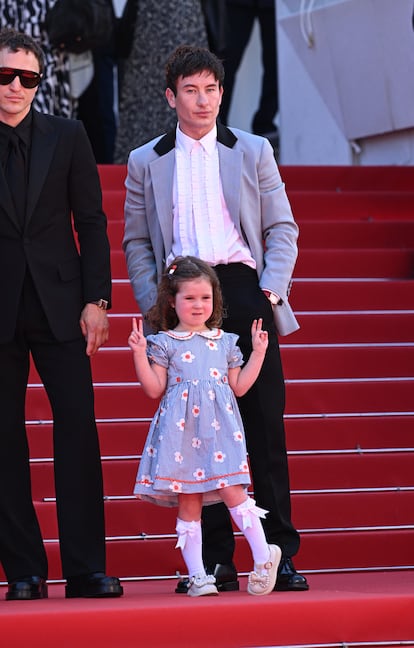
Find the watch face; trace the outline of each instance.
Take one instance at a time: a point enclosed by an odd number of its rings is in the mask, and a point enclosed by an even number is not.
[[[101,299],[93,303],[103,310],[107,310],[108,305],[108,301],[103,299]]]

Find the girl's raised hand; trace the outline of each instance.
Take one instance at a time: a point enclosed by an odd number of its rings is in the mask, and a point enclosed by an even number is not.
[[[132,330],[129,336],[128,340],[128,344],[133,351],[140,350],[145,350],[147,345],[146,339],[143,333],[143,324],[142,319],[137,320],[135,316],[132,320]]]
[[[268,344],[268,332],[262,329],[262,317],[257,320],[255,319],[252,324],[251,330],[252,338],[252,344],[253,350],[265,354]]]

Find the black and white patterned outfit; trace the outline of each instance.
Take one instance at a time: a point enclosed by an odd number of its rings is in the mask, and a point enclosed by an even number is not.
[[[27,34],[36,40],[41,46],[44,53],[45,69],[43,77],[36,94],[33,104],[34,108],[44,113],[67,117],[75,116],[77,101],[72,98],[70,92],[68,56],[51,48],[47,34],[44,29],[45,18],[48,10],[55,4],[56,0],[2,0],[0,4],[0,28],[10,27]]]
[[[138,4],[132,49],[125,66],[119,110],[119,123],[115,146],[115,163],[126,163],[131,150],[174,127],[176,120],[175,111],[170,108],[165,97],[165,64],[172,51],[179,45],[187,44],[207,47],[208,43],[204,18],[200,0],[163,0],[163,2],[152,0],[139,0]]]

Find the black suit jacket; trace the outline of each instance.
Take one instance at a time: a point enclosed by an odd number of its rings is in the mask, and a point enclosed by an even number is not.
[[[12,200],[4,174],[0,167],[0,289],[2,312],[0,318],[0,343],[10,342],[14,333],[20,298],[26,270],[31,274],[52,331],[58,340],[63,341],[80,336],[79,316],[85,303],[103,298],[110,301],[111,285],[109,246],[106,230],[106,218],[102,208],[102,197],[98,172],[87,134],[81,122],[43,114],[33,111],[32,138],[25,226],[23,232],[19,227]]]

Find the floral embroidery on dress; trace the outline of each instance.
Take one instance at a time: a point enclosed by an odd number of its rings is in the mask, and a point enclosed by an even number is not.
[[[184,363],[185,362],[192,363],[195,358],[195,356],[189,351],[185,351],[181,356],[181,357]]]
[[[178,482],[174,481],[170,484],[169,489],[176,493],[181,493],[182,491],[182,484]]]

